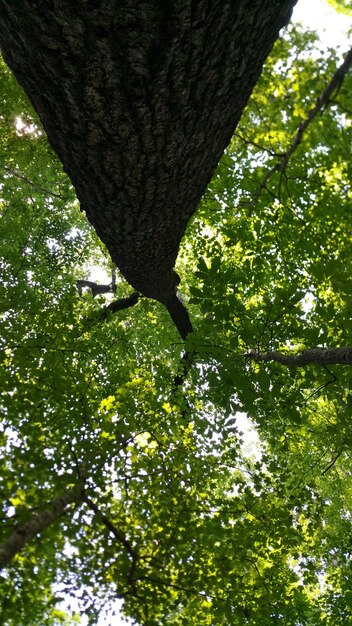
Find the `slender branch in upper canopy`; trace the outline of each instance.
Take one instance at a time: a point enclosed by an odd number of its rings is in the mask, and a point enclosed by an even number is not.
[[[270,178],[277,172],[284,172],[292,155],[297,149],[301,143],[304,133],[310,124],[328,103],[334,93],[340,86],[347,73],[352,66],[352,47],[346,55],[341,65],[336,70],[326,88],[316,101],[315,105],[308,113],[307,117],[301,122],[298,128],[291,144],[284,154],[280,155],[275,155],[278,159],[274,166],[270,168],[259,185],[257,189],[250,199],[249,204],[254,205],[257,201],[262,191],[266,186]],[[237,134],[238,137],[246,142],[252,143]],[[266,148],[260,148],[264,150]]]
[[[3,170],[12,176],[16,177],[21,180],[28,185],[40,191],[49,196],[58,198],[62,198],[62,195],[60,193],[56,193],[50,190],[43,187],[32,181],[22,174],[17,170],[10,168],[6,166],[3,166]]]

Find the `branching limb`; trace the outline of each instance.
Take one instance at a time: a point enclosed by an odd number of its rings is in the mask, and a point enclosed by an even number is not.
[[[260,150],[269,154],[274,157],[282,157],[286,154],[282,152],[279,153],[272,150],[263,145],[262,145],[255,141],[251,139],[246,138],[244,135],[236,131],[234,134],[235,137],[237,137],[243,142],[247,145],[249,145],[255,147]]]
[[[302,140],[304,133],[309,125],[328,103],[335,90],[340,86],[345,76],[352,65],[352,49],[350,49],[341,65],[338,67],[324,91],[316,101],[315,105],[309,112],[305,120],[302,121],[297,130],[291,145],[271,169],[266,174],[255,193],[254,193],[250,202],[251,205],[255,204],[270,178],[277,172],[284,172],[293,153],[296,151]]]
[[[90,280],[85,280],[77,279],[76,283],[80,297],[82,294],[82,289],[85,287],[91,290],[93,298],[100,294],[107,293],[116,293],[116,273],[114,269],[112,272],[112,278],[111,283],[102,285]]]
[[[190,333],[193,332],[193,329],[187,309],[183,303],[178,297],[176,291],[159,300],[165,305],[181,337],[185,340]],[[88,288],[92,291],[93,298],[100,294],[107,293],[116,293],[116,275],[113,269],[112,276],[112,280],[110,284],[98,284],[93,281],[80,279],[76,281],[77,287],[80,295],[82,295],[82,288]],[[105,319],[109,312],[115,312],[130,307],[137,303],[140,294],[134,292],[131,296],[125,299],[121,299],[111,303],[102,309],[100,314],[98,314],[99,319]]]
[[[325,366],[334,364],[345,365],[352,365],[352,347],[341,347],[339,348],[315,348],[303,350],[300,354],[295,355],[282,353],[278,351],[260,352],[252,350],[245,355],[246,358],[258,361],[266,362],[273,361],[289,367],[302,367],[311,364],[317,364]]]
[[[187,309],[175,294],[175,296],[167,299],[167,301],[163,303],[166,307],[181,337],[185,340],[189,333],[193,332],[193,328],[189,316]],[[133,292],[130,296],[112,302],[95,312],[88,318],[87,322],[96,322],[106,320],[110,313],[114,313],[134,306],[142,296],[137,292]],[[92,289],[93,293],[93,298],[95,294],[93,290],[96,286],[100,289],[99,293],[111,291],[111,286],[103,285],[98,285],[90,281],[85,281],[77,281],[77,285],[86,286]]]
[[[83,494],[83,483],[80,483],[70,490],[58,497],[54,499],[46,509],[34,515],[26,522],[16,527],[10,534],[6,541],[0,544],[0,570],[8,565],[14,556],[20,552],[27,542],[33,538],[61,516],[70,504],[82,502]]]
[[[122,298],[118,300],[112,302],[104,307],[101,308],[98,312],[94,313],[94,320],[98,321],[102,321],[108,318],[110,313],[115,313],[122,310],[129,308],[137,304],[139,297],[138,293],[135,292],[126,298]]]
[[[93,326],[97,323],[106,320],[110,314],[129,308],[135,305],[138,301],[140,296],[137,292],[135,292],[126,298],[122,298],[118,300],[114,301],[89,315],[83,322],[84,329],[80,334],[84,333]]]

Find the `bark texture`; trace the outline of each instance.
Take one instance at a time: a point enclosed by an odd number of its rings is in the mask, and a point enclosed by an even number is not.
[[[35,515],[25,523],[17,527],[12,531],[7,540],[0,545],[0,570],[9,564],[11,560],[25,545],[29,541],[53,522],[62,514],[69,504],[81,501],[83,496],[83,486],[77,486],[52,501],[49,507],[41,512]]]
[[[352,347],[341,347],[339,348],[315,348],[303,350],[300,354],[295,355],[282,353],[277,351],[261,352],[252,351],[245,356],[254,360],[265,362],[274,361],[289,367],[303,367],[309,364],[331,365],[335,364],[344,365],[352,365]]]
[[[116,264],[136,291],[166,304],[176,324],[183,324],[183,335],[192,329],[184,307],[176,302],[178,277],[173,268],[184,231],[239,120],[248,98],[259,77],[263,64],[281,28],[288,22],[295,0],[2,0],[0,7],[0,45],[5,59],[37,110],[52,146],[61,160],[76,189],[81,205]]]

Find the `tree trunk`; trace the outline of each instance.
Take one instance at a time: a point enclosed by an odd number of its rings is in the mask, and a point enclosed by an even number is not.
[[[11,532],[8,538],[4,543],[0,544],[0,570],[9,564],[11,560],[25,545],[29,541],[53,522],[63,513],[69,504],[81,501],[83,496],[83,488],[81,484],[73,488],[52,501],[50,507],[35,515],[25,523],[18,526]]]
[[[183,233],[239,120],[251,92],[258,79],[264,62],[281,28],[288,22],[295,0],[120,0],[2,0],[0,11],[0,45],[5,59],[37,110],[52,146],[61,160],[76,189],[81,206],[118,267],[137,292],[163,302],[177,320],[182,317],[182,335],[189,333],[190,324],[185,307],[176,303],[177,275],[173,269]]]

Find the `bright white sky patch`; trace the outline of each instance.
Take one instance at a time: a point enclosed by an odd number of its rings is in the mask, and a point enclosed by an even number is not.
[[[24,121],[23,120],[19,115],[15,119],[15,127],[18,135],[33,135],[34,137],[38,137],[42,135],[42,131],[34,124],[29,124]]]
[[[327,47],[337,48],[340,45],[347,50],[350,39],[350,46],[352,37],[347,38],[347,33],[348,29],[352,28],[352,18],[337,12],[324,0],[299,0],[294,8],[292,20],[295,22],[301,22],[303,26],[309,29],[317,31],[322,42]]]

